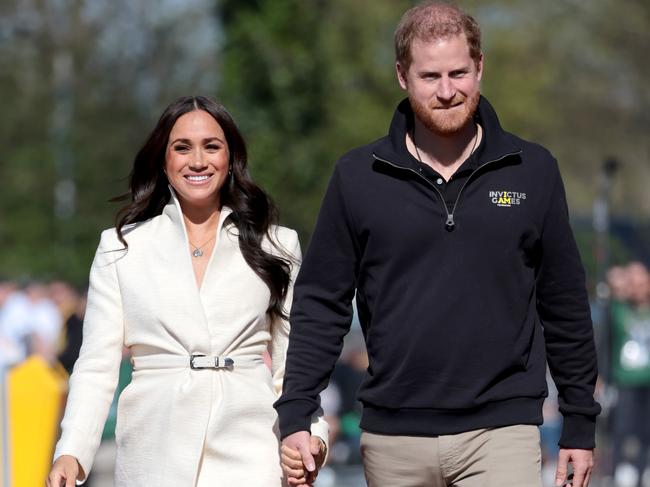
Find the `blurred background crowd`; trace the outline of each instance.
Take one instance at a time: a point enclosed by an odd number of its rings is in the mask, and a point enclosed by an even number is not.
[[[61,404],[65,402],[66,371],[71,371],[81,343],[85,287],[90,263],[102,229],[112,226],[117,207],[107,200],[124,192],[131,160],[164,106],[180,95],[194,94],[213,95],[228,107],[248,140],[252,175],[279,203],[282,223],[298,230],[304,251],[335,159],[349,149],[385,134],[394,107],[403,96],[395,81],[391,35],[402,13],[416,2],[408,0],[4,0],[0,1],[0,148],[0,376],[1,486],[42,486],[38,465],[49,466]],[[505,128],[549,147],[558,159],[565,182],[573,227],[587,272],[601,372],[597,395],[604,408],[600,419],[596,486],[650,486],[647,466],[650,422],[650,283],[646,266],[650,261],[650,63],[646,62],[650,35],[650,3],[646,0],[548,0],[464,0],[457,2],[476,17],[482,27],[485,64],[482,91],[496,108]],[[358,405],[353,398],[367,363],[359,328],[355,323],[322,402],[332,426],[331,464],[319,477],[318,486],[356,487],[364,484],[358,457]],[[551,384],[542,431],[546,482],[551,485],[560,419]],[[112,482],[114,407],[89,486],[106,487]],[[126,350],[118,390],[129,382],[130,367]]]
[[[642,262],[633,262],[612,266],[606,272],[607,299],[604,310],[594,301],[594,324],[598,342],[601,373],[596,393],[604,409],[600,419],[596,477],[593,482],[597,486],[633,487],[650,486],[650,272]],[[81,345],[85,292],[64,281],[33,281],[17,282],[6,280],[0,282],[0,364],[5,372],[18,368],[30,358],[39,357],[47,367],[60,367],[71,373]],[[319,482],[321,486],[363,486],[359,447],[360,431],[358,426],[362,407],[354,398],[368,365],[362,333],[355,316],[351,332],[346,338],[344,349],[327,389],[322,393],[322,405],[330,427],[331,448],[328,467],[322,472]],[[107,487],[112,485],[112,469],[115,455],[114,436],[117,399],[122,389],[129,383],[131,371],[128,352],[125,348],[118,387],[105,429],[95,468],[88,482],[90,487]],[[541,429],[545,486],[553,484],[561,421],[557,406],[556,392],[549,374],[549,396],[544,407],[545,422]],[[30,452],[12,452],[28,457]],[[59,393],[65,394],[64,379]]]
[[[67,282],[61,281],[53,281],[48,283],[36,281],[25,282],[3,281],[0,285],[0,358],[2,365],[6,368],[24,361],[29,355],[36,354],[43,358],[48,364],[60,363],[67,372],[71,372],[80,349],[82,338],[82,327],[85,304],[85,291],[80,291]]]

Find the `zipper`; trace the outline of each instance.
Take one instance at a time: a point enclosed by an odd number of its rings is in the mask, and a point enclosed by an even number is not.
[[[454,229],[455,225],[454,215],[462,193],[466,186],[475,174],[488,165],[499,162],[508,157],[522,153],[521,150],[514,152],[505,154],[497,159],[491,160],[486,162],[474,170],[468,177],[460,189],[450,213],[442,193],[430,180],[414,169],[401,166],[379,157],[373,152],[373,157],[377,160],[387,164],[394,168],[412,172],[422,179],[437,192],[447,215],[445,223],[445,227],[447,231],[451,231]]]

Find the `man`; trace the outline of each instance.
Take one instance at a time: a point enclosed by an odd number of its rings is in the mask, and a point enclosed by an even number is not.
[[[612,412],[612,425],[613,465],[614,477],[617,485],[633,485],[640,487],[645,483],[644,476],[650,452],[650,425],[647,419],[647,415],[650,408],[650,275],[645,265],[640,262],[631,262],[625,267],[612,268],[608,273],[608,283],[612,292],[610,315],[612,354],[610,379],[617,390],[617,401]],[[638,448],[629,448],[635,443]]]
[[[339,353],[351,319],[354,293],[369,355],[369,366],[358,396],[363,405],[361,449],[369,487],[431,486],[490,487],[541,485],[539,431],[546,388],[545,373],[547,360],[559,392],[560,410],[564,417],[556,484],[567,482],[567,464],[574,464],[573,487],[587,486],[593,463],[595,419],[601,409],[592,396],[597,374],[595,350],[583,269],[569,224],[564,190],[556,161],[546,149],[503,131],[492,106],[479,94],[483,67],[479,28],[473,18],[448,4],[425,3],[406,12],[395,33],[397,79],[409,96],[396,109],[387,137],[343,155],[334,171],[295,288],[284,392],[276,404],[283,441],[285,470],[295,483],[301,470],[289,453],[297,449],[312,478],[315,465],[309,450],[309,423]]]

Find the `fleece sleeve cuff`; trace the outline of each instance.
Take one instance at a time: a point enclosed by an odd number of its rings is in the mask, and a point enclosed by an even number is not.
[[[562,432],[559,444],[561,448],[576,449],[591,449],[595,448],[595,440],[596,418],[582,415],[566,415],[564,418]]]
[[[293,400],[280,403],[276,403],[275,407],[277,411],[279,419],[279,427],[282,440],[289,435],[298,431],[311,431],[312,419],[312,415],[318,407],[317,405],[315,409],[313,402],[309,400]]]

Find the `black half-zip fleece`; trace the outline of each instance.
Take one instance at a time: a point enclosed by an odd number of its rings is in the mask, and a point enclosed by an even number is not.
[[[477,114],[485,139],[476,169],[466,180],[449,212],[435,184],[424,176],[407,151],[404,138],[414,116],[406,99],[397,107],[388,136],[345,154],[336,166],[320,211],[315,230],[295,285],[283,396],[276,402],[282,436],[308,429],[311,417],[318,407],[318,395],[327,383],[351,323],[353,298],[356,294],[358,311],[369,354],[369,366],[358,396],[363,405],[361,428],[370,432],[392,435],[432,436],[500,426],[542,423],[542,403],[547,394],[545,375],[547,361],[559,392],[559,401],[564,420],[560,445],[567,448],[593,448],[596,417],[601,407],[593,400],[597,364],[583,269],[569,223],[565,194],[557,163],[548,150],[503,131],[491,105],[481,97]]]

